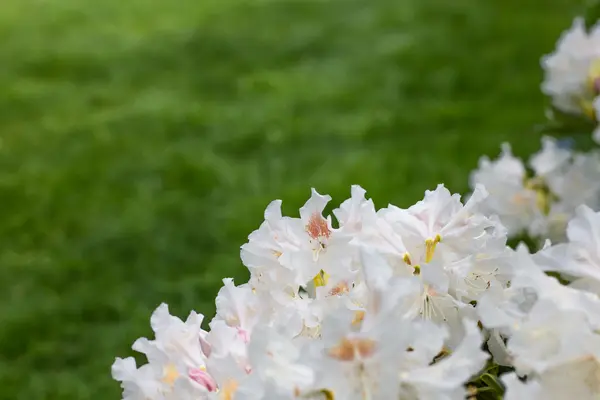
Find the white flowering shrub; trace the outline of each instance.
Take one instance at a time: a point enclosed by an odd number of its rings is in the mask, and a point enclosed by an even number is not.
[[[542,140],[542,149],[530,158],[527,166],[512,154],[510,145],[506,142],[502,147],[501,155],[493,161],[486,157],[480,158],[479,167],[471,173],[470,183],[473,188],[477,185],[483,185],[491,193],[483,202],[481,209],[485,215],[493,214],[498,216],[512,238],[525,235],[538,241],[549,239],[553,241],[565,241],[565,227],[580,205],[586,205],[595,209],[600,209],[600,151],[592,151],[585,153],[572,150],[556,139],[546,136]]]
[[[216,314],[205,331],[202,327],[204,316],[192,311],[185,322],[170,314],[166,303],[159,306],[150,318],[154,339],[138,338],[132,349],[145,355],[148,362],[138,367],[133,357],[115,359],[111,375],[121,383],[124,400],[248,400],[337,399],[349,400],[556,399],[600,400],[600,212],[600,167],[600,154],[596,149],[584,154],[546,135],[541,149],[525,163],[513,155],[508,143],[495,161],[484,156],[469,180],[473,191],[465,201],[442,185],[425,193],[424,199],[405,209],[390,205],[378,210],[360,186],[351,187],[351,196],[329,215],[322,215],[331,198],[314,190],[297,217],[282,216],[280,199],[267,205],[264,221],[241,248],[241,259],[251,274],[248,282],[238,285],[226,277],[216,299]],[[554,110],[595,122],[600,108],[600,28],[586,29],[581,19],[560,39],[556,52],[542,59],[546,77],[541,90],[551,98]],[[508,245],[510,238],[527,236],[539,249]],[[600,141],[600,129],[592,135]]]

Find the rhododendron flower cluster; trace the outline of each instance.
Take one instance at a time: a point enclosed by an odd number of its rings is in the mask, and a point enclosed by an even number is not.
[[[527,166],[518,158],[514,156],[508,143],[503,144],[500,157],[493,161],[484,156],[480,160],[478,169],[472,172],[470,179],[471,186],[484,185],[490,194],[482,206],[482,212],[498,215],[511,236],[527,235],[533,238],[544,239],[548,238],[554,241],[565,241],[565,228],[578,206],[585,205],[600,210],[600,152],[594,150],[584,154],[562,146],[559,141],[550,137],[543,137],[541,150],[531,157]]]
[[[420,398],[463,398],[466,393],[465,383],[484,367],[489,354],[481,350],[483,335],[477,324],[476,302],[487,292],[505,289],[509,275],[511,252],[506,246],[506,231],[496,218],[488,218],[477,211],[488,193],[480,186],[465,205],[441,184],[435,191],[427,191],[423,200],[406,210],[391,205],[378,211],[359,186],[352,187],[352,196],[333,211],[339,227],[334,227],[331,216],[322,216],[330,197],[315,192],[300,210],[300,218],[281,216],[281,201],[272,202],[265,211],[265,221],[241,248],[241,257],[250,272],[249,282],[236,286],[231,279],[225,279],[216,299],[216,315],[209,324],[209,332],[201,328],[202,317],[193,311],[185,322],[170,315],[166,305],[161,305],[150,318],[155,340],[139,339],[132,348],[146,355],[149,363],[137,368],[133,359],[118,359],[113,366],[113,376],[122,382],[125,399],[272,399],[321,398],[359,399]]]
[[[561,36],[558,42],[556,50],[552,53],[543,57],[541,63],[545,73],[545,78],[541,86],[542,92],[551,98],[553,107],[557,110],[566,114],[584,117],[594,122],[598,122],[598,115],[600,107],[600,25],[596,24],[591,30],[586,29],[584,18],[577,18],[573,23],[572,27]],[[593,132],[594,139],[600,143],[600,128]]]
[[[281,216],[279,200],[267,206],[265,221],[240,250],[251,277],[248,282],[237,286],[228,278],[216,298],[217,311],[206,332],[201,328],[202,316],[192,312],[185,322],[169,314],[167,306],[162,304],[151,317],[155,340],[137,339],[132,349],[145,354],[149,362],[138,368],[133,358],[115,360],[112,376],[122,382],[124,399],[408,399],[461,399],[478,388],[466,386],[486,365],[489,355],[482,347],[485,343],[497,363],[515,370],[503,376],[508,398],[566,398],[567,394],[591,399],[600,394],[600,339],[600,274],[600,215],[581,205],[567,230],[570,241],[559,245],[549,245],[532,256],[522,245],[515,251],[506,246],[507,231],[496,218],[480,213],[489,195],[480,185],[465,204],[442,185],[407,210],[391,205],[377,211],[361,187],[352,186],[352,196],[333,211],[339,226],[322,212],[330,198],[314,191],[297,218]],[[553,270],[574,278],[572,285],[564,286],[544,272]]]
[[[121,383],[124,400],[341,400],[495,399],[520,400],[596,400],[600,398],[600,211],[600,151],[579,152],[550,137],[543,137],[541,149],[525,163],[514,155],[507,142],[496,161],[484,156],[470,176],[471,194],[464,200],[441,184],[425,193],[424,198],[406,209],[391,205],[378,209],[361,186],[352,186],[350,196],[328,215],[324,210],[332,198],[314,191],[296,216],[282,216],[280,199],[266,206],[264,221],[241,248],[241,260],[250,273],[249,281],[238,285],[228,277],[216,296],[216,314],[204,330],[204,316],[192,311],[185,321],[171,315],[166,304],[159,305],[150,318],[154,339],[136,339],[132,349],[145,355],[147,362],[139,366],[133,357],[114,360],[112,377]],[[541,61],[546,74],[541,90],[551,98],[555,110],[596,121],[600,104],[600,25],[588,31],[579,18],[561,38],[556,51]],[[534,238],[535,250],[521,243],[514,249],[508,246],[509,237]],[[593,135],[600,142],[600,128]]]

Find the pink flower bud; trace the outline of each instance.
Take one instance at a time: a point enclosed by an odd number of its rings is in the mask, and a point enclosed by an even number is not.
[[[189,378],[204,387],[210,392],[216,391],[217,385],[213,378],[204,370],[200,368],[191,368],[188,373]]]

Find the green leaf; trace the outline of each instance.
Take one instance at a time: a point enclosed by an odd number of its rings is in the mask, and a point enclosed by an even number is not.
[[[589,30],[600,18],[600,0],[590,0],[586,5],[586,10],[584,14],[584,18],[586,26]]]
[[[485,370],[485,373],[488,373],[494,376],[497,376],[498,374],[499,367],[497,364],[491,363],[487,366]]]
[[[497,394],[503,394],[504,390],[502,385],[498,382],[497,378],[488,373],[485,373],[481,375],[480,379]]]
[[[555,107],[549,106],[547,110],[548,121],[544,123],[535,126],[534,131],[539,134],[553,134],[561,136],[564,135],[590,135],[595,128],[596,122],[588,117],[581,115],[574,115],[563,112]]]

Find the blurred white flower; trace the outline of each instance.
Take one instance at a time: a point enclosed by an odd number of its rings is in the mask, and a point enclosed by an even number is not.
[[[514,400],[528,399],[535,400],[558,400],[569,399],[596,400],[600,395],[600,362],[599,353],[588,355],[549,369],[543,373],[527,377],[527,382],[521,381],[514,372],[501,377],[506,387],[505,400]]]
[[[560,273],[574,281],[570,286],[595,293],[600,295],[600,212],[595,212],[583,204],[576,211],[576,215],[568,224],[567,231],[568,242],[542,249],[536,256],[546,271],[554,271]]]
[[[562,34],[557,44],[556,50],[552,53],[543,57],[541,62],[545,75],[541,88],[543,93],[551,97],[553,105],[563,112],[578,115],[584,115],[595,120],[593,101],[600,91],[600,30],[596,26],[588,33],[583,18],[577,18],[570,29]]]
[[[529,177],[522,162],[513,156],[508,145],[504,143],[501,158],[492,162],[485,156],[480,159],[479,168],[471,173],[471,187],[481,184],[488,190],[489,195],[480,206],[480,211],[487,215],[496,214],[507,228],[510,236],[525,234],[538,239],[550,239],[554,242],[566,241],[566,226],[578,206],[584,204],[596,209],[600,208],[600,157],[595,151],[585,154],[561,147],[555,138],[542,137],[542,149],[530,158],[529,163],[534,174]]]
[[[480,207],[482,213],[489,215],[493,214],[498,215],[511,236],[519,234],[527,229],[534,220],[543,213],[538,206],[538,194],[527,182],[527,173],[523,162],[513,155],[509,144],[505,143],[502,147],[501,155],[497,160],[491,161],[486,155],[480,159],[478,168],[471,173],[470,180],[470,185],[473,189],[478,185],[483,185],[489,194]]]

